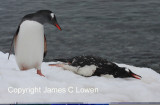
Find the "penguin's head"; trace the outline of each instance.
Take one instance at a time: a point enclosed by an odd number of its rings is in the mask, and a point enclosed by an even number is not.
[[[141,76],[134,73],[129,69],[128,68],[124,68],[126,72],[126,73],[128,76],[129,77],[136,78],[137,79],[141,79],[142,77]]]
[[[123,78],[130,77],[138,79],[139,79],[143,78],[141,76],[134,73],[129,69],[124,67],[123,67],[119,69],[119,71],[116,76],[119,77]]]
[[[58,23],[55,15],[52,11],[48,10],[40,10],[34,13],[30,14],[29,14],[23,17],[23,21],[26,20],[31,20],[36,21],[42,24],[43,24],[47,23],[55,26],[60,30],[62,30],[59,25]]]
[[[128,68],[129,72],[129,76],[133,78],[139,79],[143,78],[141,76],[134,73],[129,69]]]

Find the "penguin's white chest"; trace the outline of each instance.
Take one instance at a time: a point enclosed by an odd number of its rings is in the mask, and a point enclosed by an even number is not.
[[[32,68],[41,69],[41,64],[43,60],[44,48],[44,29],[43,25],[35,21],[33,21],[25,20],[20,26],[19,32],[17,38],[15,45],[15,52],[16,60],[18,65],[21,70],[31,69]]]

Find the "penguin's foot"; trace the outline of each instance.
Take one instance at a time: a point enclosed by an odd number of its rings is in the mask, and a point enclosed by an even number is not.
[[[41,76],[42,76],[46,77],[41,73],[41,70],[37,70],[37,74]]]
[[[49,64],[49,66],[54,66],[59,67],[63,67],[64,64]]]

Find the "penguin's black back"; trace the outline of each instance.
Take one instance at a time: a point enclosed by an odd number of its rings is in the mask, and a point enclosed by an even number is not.
[[[91,76],[99,76],[108,74],[111,75],[116,78],[118,77],[121,78],[131,77],[139,79],[142,77],[134,73],[130,70],[124,67],[120,67],[114,63],[107,61],[107,59],[104,59],[100,57],[92,56],[77,56],[69,59],[56,59],[54,60],[61,61],[67,63],[72,66],[77,67],[82,67],[87,66],[94,65],[96,66],[96,70],[95,71]]]
[[[83,67],[87,65],[89,65],[87,66],[93,65],[97,66],[97,68],[93,75],[93,76],[96,75],[94,76],[99,76],[103,74],[108,74],[115,75],[116,78],[116,71],[119,70],[125,71],[124,68],[119,67],[114,63],[107,61],[107,59],[104,59],[100,57],[92,56],[77,56],[69,59],[54,59],[56,60],[64,62],[67,62],[71,65],[76,67],[80,66],[78,67]]]

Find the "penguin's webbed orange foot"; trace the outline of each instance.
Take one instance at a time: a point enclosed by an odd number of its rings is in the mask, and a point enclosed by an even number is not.
[[[63,64],[49,64],[49,66],[54,66],[59,67],[63,67]]]
[[[41,70],[37,70],[37,74],[41,76],[42,76],[46,77],[41,73]]]

